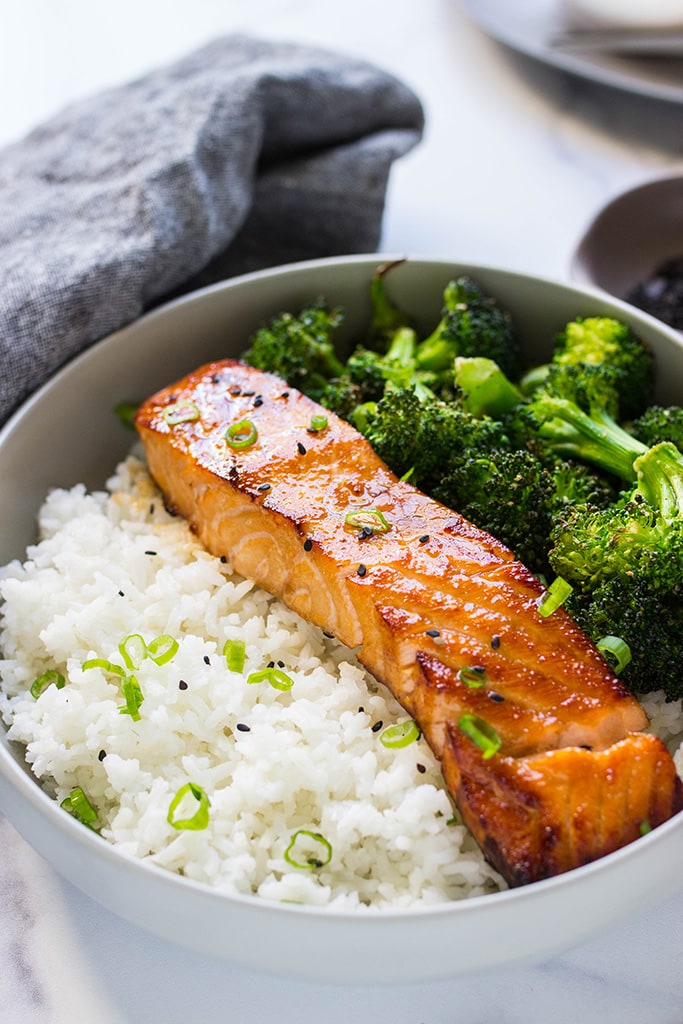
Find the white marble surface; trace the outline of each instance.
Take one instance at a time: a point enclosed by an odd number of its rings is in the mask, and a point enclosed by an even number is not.
[[[13,140],[71,98],[136,75],[220,33],[237,30],[320,43],[356,52],[397,73],[421,95],[428,116],[424,143],[395,167],[388,192],[383,242],[387,250],[447,256],[565,278],[571,253],[587,221],[607,197],[642,178],[683,164],[683,109],[577,80],[518,58],[484,37],[468,20],[455,0],[192,0],[123,0],[107,5],[79,0],[4,0],[0,38],[0,144]],[[585,1024],[681,1024],[683,1015],[683,895],[544,964],[424,985],[385,988],[319,987],[246,972],[193,955],[154,938],[109,914],[63,881],[0,818],[0,1019],[6,1024],[157,1024],[230,1022],[236,1024],[370,1021],[397,1024],[506,1024],[581,1021]]]

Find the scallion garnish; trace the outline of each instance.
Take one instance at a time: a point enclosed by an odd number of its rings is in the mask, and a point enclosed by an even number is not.
[[[543,617],[547,617],[557,610],[566,600],[572,592],[573,586],[561,577],[557,577],[550,585],[538,605],[538,611]]]
[[[312,415],[308,430],[311,432],[319,432],[326,429],[328,425],[328,418],[325,414]]]
[[[471,714],[463,714],[458,721],[458,728],[466,735],[482,750],[483,758],[488,759],[494,755],[500,748],[502,744],[501,738],[492,726],[479,716]]]
[[[279,668],[271,667],[251,673],[246,680],[248,684],[257,684],[266,680],[273,688],[283,691],[287,691],[291,690],[293,686],[293,682],[292,678]]]
[[[97,668],[115,674],[121,678],[126,674],[123,668],[106,659],[100,658],[91,658],[93,659],[88,659],[82,663],[82,670],[87,670]]]
[[[390,525],[381,511],[377,509],[372,508],[368,509],[357,509],[346,513],[344,522],[346,526],[359,529],[368,530],[373,533],[382,534],[387,532],[391,529]]]
[[[627,643],[619,637],[609,635],[604,637],[597,642],[597,648],[600,652],[610,664],[616,674],[619,674],[631,660],[631,651]]]
[[[179,648],[179,643],[171,634],[162,634],[151,641],[147,646],[147,655],[158,665],[163,665],[169,662],[175,655]]]
[[[486,684],[487,680],[486,673],[483,667],[476,666],[461,668],[458,674],[460,681],[470,688],[481,688]]]
[[[406,720],[406,721],[389,726],[383,730],[380,736],[380,741],[386,748],[393,749],[406,747],[420,738],[420,730],[416,723],[412,720]]]
[[[173,426],[185,422],[191,422],[199,419],[200,414],[197,405],[190,401],[182,401],[171,404],[164,409],[162,414],[163,418],[168,425]]]
[[[230,425],[226,431],[224,437],[229,446],[235,449],[244,449],[250,447],[257,441],[258,435],[257,428],[251,419],[242,419]]]
[[[652,827],[647,820],[643,820],[639,826],[639,832],[641,836],[645,836],[652,831]]]
[[[227,639],[222,650],[225,657],[228,670],[235,672],[242,672],[244,668],[246,657],[246,645],[244,641]]]
[[[138,669],[140,665],[147,655],[147,646],[143,638],[140,634],[130,634],[120,641],[118,647],[125,665],[129,670]]]
[[[208,826],[210,801],[204,790],[196,783],[188,782],[179,789],[170,803],[167,815],[167,821],[174,828],[178,830],[187,830],[198,831],[204,829]],[[198,805],[194,813],[190,817],[180,818],[175,817],[176,812],[183,801],[188,797],[194,799]]]
[[[37,700],[49,685],[54,685],[58,689],[64,688],[66,682],[65,678],[61,673],[53,669],[45,672],[35,679],[30,688],[31,695]]]
[[[293,834],[284,854],[285,861],[293,867],[308,870],[318,869],[327,865],[332,857],[332,847],[329,841],[319,833],[304,829],[299,829]]]
[[[69,796],[62,801],[60,806],[83,824],[91,828],[98,817],[97,812],[80,786],[76,786],[70,792]]]
[[[123,678],[121,686],[122,692],[126,703],[118,708],[120,714],[129,714],[134,721],[138,721],[141,717],[139,709],[144,700],[144,697],[136,678],[132,675],[128,675]]]

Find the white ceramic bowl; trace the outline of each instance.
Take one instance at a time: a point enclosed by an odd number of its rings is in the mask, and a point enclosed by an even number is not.
[[[355,983],[424,981],[491,967],[541,959],[574,944],[623,917],[657,903],[683,886],[683,813],[626,848],[586,867],[521,889],[427,909],[359,914],[267,902],[256,898],[225,895],[124,855],[74,820],[45,795],[24,766],[21,751],[9,745],[3,730],[0,734],[0,806],[29,843],[78,888],[114,912],[174,942],[249,967],[309,980]],[[130,436],[111,414],[116,402],[141,398],[209,359],[239,355],[250,332],[273,313],[296,308],[321,294],[347,308],[347,339],[362,327],[368,314],[368,282],[374,269],[387,255],[334,258],[260,272],[206,289],[161,308],[103,341],[69,364],[23,406],[0,433],[0,564],[19,556],[34,538],[33,519],[48,488],[82,482],[99,487],[130,445]],[[394,270],[387,281],[396,300],[416,314],[426,330],[439,315],[443,286],[455,274],[468,272],[512,311],[530,359],[543,358],[556,331],[575,315],[614,314],[629,322],[652,346],[658,358],[661,400],[675,401],[683,375],[683,342],[677,333],[604,294],[495,269],[415,257]]]

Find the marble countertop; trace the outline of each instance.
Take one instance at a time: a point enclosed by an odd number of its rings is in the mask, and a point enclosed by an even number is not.
[[[423,143],[394,166],[387,199],[382,247],[388,251],[449,257],[567,279],[570,256],[588,221],[607,198],[642,179],[683,165],[682,107],[577,79],[509,52],[478,31],[456,0],[343,0],[249,0],[249,4],[216,0],[121,0],[109,6],[78,0],[31,0],[4,11],[0,45],[0,144],[14,140],[69,99],[137,75],[217,35],[235,30],[324,44],[360,54],[402,77],[422,98],[428,120]],[[302,1022],[390,1021],[394,1024],[504,1024],[581,1021],[585,1024],[679,1024],[683,1018],[683,894],[547,962],[425,985],[362,988],[308,985],[243,971],[172,946],[118,919],[66,883],[0,817],[0,1019],[6,1024],[138,1024]]]

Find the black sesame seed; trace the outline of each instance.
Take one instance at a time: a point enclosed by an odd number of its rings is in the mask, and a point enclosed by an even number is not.
[[[269,662],[267,667],[271,669],[275,667],[275,663],[273,660],[269,661]]]
[[[120,591],[119,589],[118,594],[120,597],[124,597],[125,595],[125,594],[121,589]]]
[[[153,515],[155,511],[155,506],[154,502],[152,502],[149,507],[149,515]]]
[[[439,637],[441,635],[439,630],[437,629],[429,629],[426,631],[426,635],[435,638]]]
[[[323,632],[323,636],[324,636],[329,639],[330,639],[334,638],[334,634],[330,632],[324,631]]]
[[[419,537],[419,542],[423,544],[427,542],[429,539],[429,534],[425,534]]]
[[[220,562],[224,564],[228,563],[227,562],[227,557],[223,555],[221,555],[220,558]]]
[[[358,713],[364,713],[364,709],[365,710],[363,706],[359,706],[358,711]]]
[[[289,395],[289,391],[284,391],[281,396],[284,399],[288,399]]]
[[[367,574],[367,568],[363,563],[359,564],[357,568],[357,572],[358,576],[363,577]]]
[[[373,733],[375,733],[382,729],[383,725],[383,721],[379,720],[372,725],[371,729]]]
[[[476,665],[472,665],[474,666],[469,666],[469,671],[476,674],[481,675],[485,675],[486,671],[485,666]]]
[[[279,668],[283,668],[285,667],[285,663],[281,660],[278,660],[277,664]]]
[[[241,394],[245,397],[250,397],[254,396],[255,392],[252,390],[243,390]]]
[[[220,374],[216,373],[214,373],[210,378],[212,383],[216,384],[220,382]]]
[[[205,664],[207,665],[207,666],[211,664],[210,659],[208,655],[204,655],[203,659]]]
[[[229,388],[229,392],[231,396],[237,397],[241,394],[241,390],[238,386],[234,385]]]
[[[233,466],[230,467],[228,472],[230,476],[236,476],[238,472],[237,467],[233,465]]]
[[[358,535],[358,539],[362,541],[367,539],[373,536],[374,532],[372,527],[366,526],[361,529]]]
[[[297,448],[300,455],[305,455],[307,451],[306,447],[304,446],[302,442],[298,441],[300,442],[297,442]]]
[[[251,731],[250,726],[244,723],[237,723],[236,728],[239,731],[243,732],[247,732]]]
[[[98,754],[98,759],[100,762],[104,760],[105,759],[107,755],[105,750],[101,749]]]
[[[594,748],[590,745],[581,744],[580,746],[579,744],[580,749],[584,749],[590,751]]]
[[[422,774],[426,772],[426,766],[420,763],[417,763],[416,766],[418,772]]]
[[[178,686],[180,690],[184,690],[188,689],[188,684],[185,680],[181,679],[178,684]]]
[[[306,538],[306,539],[303,544],[303,547],[305,551],[309,551],[313,548],[313,543],[311,538]]]
[[[492,637],[491,642],[491,648],[495,650],[499,649],[501,641],[501,637],[497,634]]]
[[[155,556],[157,555],[157,552],[154,550],[146,550],[144,555]]]
[[[253,406],[256,407],[260,407],[263,403],[263,399],[261,395],[257,395],[254,399]]]
[[[266,491],[270,490],[271,486],[269,483],[262,483],[264,484],[259,485],[258,490],[261,492],[266,492]]]
[[[491,700],[495,702],[502,702],[505,700],[504,696],[496,692],[491,690],[492,691],[488,691],[488,695]]]

